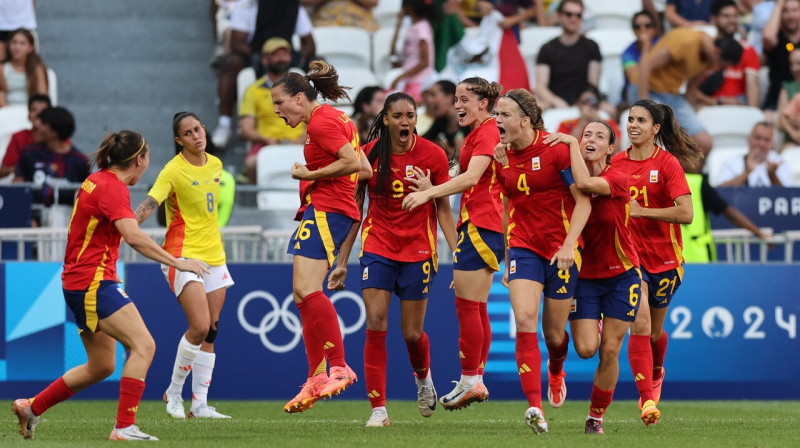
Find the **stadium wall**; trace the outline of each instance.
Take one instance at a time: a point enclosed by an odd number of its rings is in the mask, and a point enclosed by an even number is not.
[[[800,369],[800,343],[797,337],[797,317],[800,313],[800,302],[796,286],[800,265],[687,265],[684,281],[669,312],[666,327],[670,338],[666,366],[668,379],[664,391],[665,399],[800,399],[796,382]],[[295,394],[307,373],[298,315],[291,298],[291,264],[235,264],[229,266],[236,285],[229,289],[219,325],[217,366],[211,391],[212,399],[285,399]],[[0,265],[0,398],[31,396],[69,368],[85,361],[85,355],[70,312],[65,308],[60,282],[60,263],[6,263]],[[158,399],[167,386],[177,343],[185,328],[185,319],[156,263],[126,264],[121,271],[125,289],[135,301],[159,347],[147,378],[145,398]],[[452,278],[452,266],[441,266],[431,291],[425,328],[431,340],[433,378],[441,394],[460,373],[457,344],[457,324],[452,290],[447,288]],[[496,276],[488,305],[493,327],[493,341],[485,379],[493,399],[522,399],[514,353],[514,324],[507,293]],[[330,293],[340,316],[349,364],[362,375],[365,313],[360,296],[359,267],[351,266],[345,291]],[[391,399],[414,399],[416,392],[404,342],[399,332],[399,304],[394,300],[390,311],[388,381],[387,397]],[[597,359],[582,360],[571,350],[565,366],[570,399],[588,400]],[[80,393],[80,398],[115,398],[125,351],[118,345],[117,370],[110,379]],[[637,397],[623,346],[620,362],[620,381],[614,397],[621,399]],[[354,385],[342,398],[367,400],[363,379]],[[540,334],[542,353],[547,352]]]

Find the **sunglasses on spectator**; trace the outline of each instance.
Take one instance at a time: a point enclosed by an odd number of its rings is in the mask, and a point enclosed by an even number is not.
[[[598,99],[595,97],[588,97],[580,101],[580,104],[584,105],[597,106],[598,104]]]
[[[653,24],[651,23],[640,23],[638,24],[634,24],[633,28],[637,30],[640,29],[649,29],[653,28]]]
[[[568,18],[582,18],[582,12],[562,12],[562,14]]]

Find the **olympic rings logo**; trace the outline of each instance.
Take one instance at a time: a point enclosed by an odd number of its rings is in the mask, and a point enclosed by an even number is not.
[[[287,353],[296,348],[302,337],[302,325],[297,315],[289,310],[294,301],[291,293],[281,304],[269,291],[257,290],[249,293],[243,297],[238,306],[237,315],[240,324],[245,331],[258,336],[265,348],[274,353]],[[357,332],[364,324],[366,320],[366,311],[363,301],[359,295],[351,291],[339,291],[331,296],[330,301],[335,304],[338,300],[345,299],[351,300],[359,307],[359,316],[356,322],[346,326],[342,318],[338,316],[339,324],[343,338],[347,335]],[[246,307],[253,300],[265,300],[272,309],[261,318],[259,323],[255,325],[249,322],[245,314]],[[276,344],[269,339],[269,333],[276,329],[279,323],[285,327],[292,335],[291,340],[284,344]]]

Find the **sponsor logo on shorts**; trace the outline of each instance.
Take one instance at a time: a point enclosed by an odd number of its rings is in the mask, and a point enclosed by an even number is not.
[[[573,313],[577,311],[577,301],[574,297],[571,302],[570,311],[570,313]]]
[[[368,271],[368,267],[365,267],[362,274],[362,280],[367,280],[369,276]]]
[[[516,260],[511,260],[510,262],[509,269],[509,273],[511,274],[515,274],[516,272]]]
[[[130,298],[129,297],[125,291],[121,288],[118,287],[117,289],[122,296],[126,298]]]

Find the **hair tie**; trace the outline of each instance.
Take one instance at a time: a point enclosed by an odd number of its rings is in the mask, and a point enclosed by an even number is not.
[[[136,152],[132,155],[125,159],[120,161],[121,162],[126,162],[136,157],[141,153],[145,146],[146,142],[146,141],[143,136],[142,139],[140,146]]]
[[[121,139],[121,135],[120,134],[116,134],[114,138],[114,139],[116,143],[120,143]]]

